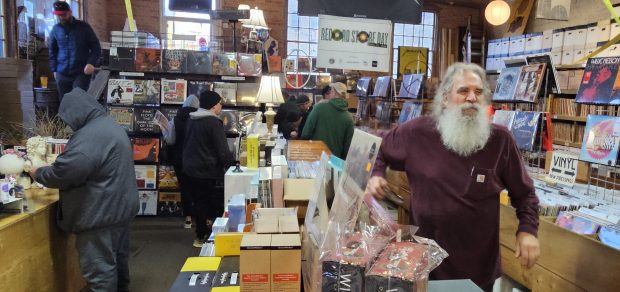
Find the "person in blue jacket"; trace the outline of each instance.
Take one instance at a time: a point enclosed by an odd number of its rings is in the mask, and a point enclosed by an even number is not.
[[[63,96],[74,88],[79,87],[84,90],[88,90],[91,77],[99,60],[101,53],[101,49],[99,41],[96,35],[90,25],[73,17],[69,4],[63,1],[56,1],[53,5],[54,14],[58,17],[59,23],[54,26],[51,32],[48,46],[49,52],[50,69],[53,73],[57,84],[59,99],[62,100]]]

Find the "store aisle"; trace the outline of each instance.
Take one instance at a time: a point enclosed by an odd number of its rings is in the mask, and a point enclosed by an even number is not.
[[[130,243],[130,273],[131,278],[130,291],[135,292],[141,292],[146,291],[150,292],[167,291],[174,281],[182,265],[187,257],[198,255],[200,249],[192,247],[194,236],[194,229],[183,229],[183,218],[149,217],[138,217],[133,221]]]

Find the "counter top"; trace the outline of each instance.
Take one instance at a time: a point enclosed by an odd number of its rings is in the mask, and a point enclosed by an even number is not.
[[[58,190],[54,189],[30,189],[26,191],[25,205],[26,203],[28,207],[25,213],[18,214],[4,213],[0,213],[0,231],[22,220],[42,211],[48,208],[59,200]]]

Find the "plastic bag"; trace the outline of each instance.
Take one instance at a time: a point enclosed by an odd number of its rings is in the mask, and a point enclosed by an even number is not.
[[[399,241],[403,238],[398,238],[398,241],[390,243],[380,254],[375,262],[365,275],[365,291],[413,291],[418,292],[427,291],[428,283],[428,277],[431,271],[438,267],[441,263],[448,255],[434,240],[413,235],[418,227],[408,226],[403,226],[405,241]]]

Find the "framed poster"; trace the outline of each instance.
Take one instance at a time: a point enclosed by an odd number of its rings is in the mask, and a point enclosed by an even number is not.
[[[398,47],[399,52],[398,65],[398,77],[407,74],[422,74],[426,75],[427,71],[428,59],[428,48],[403,46]]]

